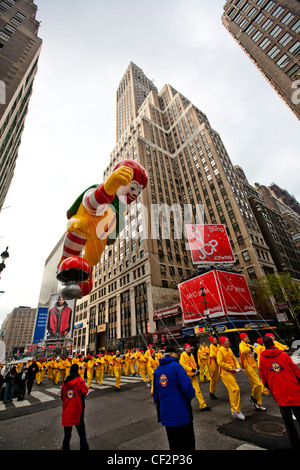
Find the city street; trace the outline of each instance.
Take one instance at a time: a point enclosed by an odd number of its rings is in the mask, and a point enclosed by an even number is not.
[[[134,455],[138,455],[135,451],[152,451],[156,452],[168,451],[168,443],[165,430],[157,421],[156,412],[149,389],[140,377],[122,377],[120,393],[114,390],[114,379],[105,375],[104,380],[105,384],[100,387],[94,384],[86,400],[85,423],[90,450],[117,451],[102,454],[113,457],[124,450],[128,456],[132,450]],[[200,412],[196,398],[192,402],[197,451],[204,450],[248,450],[271,449],[284,450],[290,447],[278,408],[272,396],[263,397],[263,404],[267,408],[267,412],[257,412],[249,402],[250,388],[247,376],[243,371],[238,377],[241,393],[242,410],[246,418],[244,422],[231,417],[227,391],[220,379],[218,383],[217,392],[218,400],[209,400],[209,383],[200,384],[204,398],[212,410],[208,412]],[[46,377],[41,387],[34,384],[32,396],[25,395],[26,402],[15,402],[5,405],[0,401],[0,450],[60,450],[63,438],[63,429],[61,423],[60,385],[53,385]],[[71,449],[79,449],[79,441],[77,433],[74,427],[71,442]]]

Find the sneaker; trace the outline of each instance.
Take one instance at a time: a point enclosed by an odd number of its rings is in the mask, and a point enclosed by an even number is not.
[[[218,398],[212,393],[210,393],[210,399],[217,400]]]
[[[250,403],[254,406],[255,409],[259,409],[259,406],[261,405],[258,405],[256,400],[251,396],[249,398]]]
[[[257,409],[260,411],[266,411],[266,408],[261,405],[256,405],[259,407]]]
[[[240,420],[244,421],[245,419],[245,417],[242,412],[238,412],[234,411],[232,412],[232,416],[238,418]]]

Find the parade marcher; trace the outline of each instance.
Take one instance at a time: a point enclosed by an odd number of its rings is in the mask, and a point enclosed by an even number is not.
[[[157,359],[155,354],[155,350],[152,350],[151,353],[150,357],[148,358],[147,369],[148,377],[148,381],[150,378],[151,390],[151,396],[153,393],[153,385],[154,373],[159,364],[159,360]]]
[[[222,336],[218,338],[221,345],[217,353],[217,362],[220,367],[220,376],[222,381],[226,387],[228,391],[231,409],[232,416],[236,417],[241,420],[245,420],[245,417],[241,411],[240,402],[240,389],[237,383],[235,378],[235,374],[241,371],[240,365],[237,360],[229,346],[230,343],[227,337]]]
[[[84,362],[83,358],[79,358],[79,362],[77,364],[79,368],[78,372],[80,377],[84,380],[85,371],[86,367],[86,363]]]
[[[90,388],[91,386],[94,373],[94,366],[95,362],[92,356],[89,356],[89,359],[86,364],[87,374],[87,387]]]
[[[73,364],[70,369],[70,375],[65,380],[62,386],[61,393],[61,399],[63,403],[62,418],[62,424],[64,427],[64,436],[62,450],[65,451],[70,450],[70,443],[72,432],[72,427],[75,426],[77,430],[80,440],[80,450],[89,450],[86,434],[84,418],[85,403],[85,399],[88,392],[88,389],[83,379],[79,377],[78,370],[78,364]]]
[[[266,349],[261,353],[261,357],[259,369],[260,375],[263,383],[271,392],[279,407],[287,432],[290,441],[294,449],[300,450],[300,442],[298,433],[293,421],[293,412],[300,427],[300,370],[287,353],[278,349],[275,345],[271,337],[264,336],[263,342]]]
[[[40,358],[36,363],[38,367],[39,370],[38,371],[36,374],[36,383],[37,385],[41,385],[42,381],[42,361]]]
[[[114,365],[113,360],[113,353],[110,353],[109,356],[109,365],[108,374],[111,376],[115,375],[114,374],[114,370],[113,365]]]
[[[95,383],[99,385],[101,385],[103,380],[104,371],[105,363],[104,356],[103,358],[102,354],[99,354],[98,357],[95,362]]]
[[[209,382],[211,378],[208,366],[209,362],[209,347],[205,345],[207,344],[203,341],[200,348],[199,347],[197,355],[198,357],[198,361],[200,373],[200,382],[205,382],[205,378]]]
[[[39,370],[38,366],[34,358],[33,361],[29,367],[28,370],[27,387],[28,395],[30,395],[36,376]]]
[[[132,376],[135,376],[136,374],[134,366],[135,362],[134,350],[133,352],[133,350],[129,350],[129,370]]]
[[[255,349],[257,364],[258,364],[258,368],[259,370],[260,361],[261,352],[265,350],[265,346],[263,344],[263,340],[262,338],[258,338],[257,340],[257,344]],[[262,383],[263,389],[262,388],[262,393],[267,396],[271,395],[270,394],[267,388]]]
[[[199,384],[197,376],[199,375],[199,370],[198,372],[196,364],[195,359],[191,351],[191,347],[187,342],[184,347],[185,351],[181,354],[180,359],[180,363],[183,367],[190,378],[192,385],[195,389],[195,393],[199,403],[200,411],[209,411],[212,409],[207,406],[202,394]]]
[[[262,402],[261,397],[263,387],[260,379],[257,372],[257,364],[254,357],[254,347],[250,343],[249,336],[245,333],[241,333],[240,336],[241,341],[239,345],[240,358],[242,367],[245,371],[248,377],[250,384],[252,393],[249,400],[256,410],[261,411],[266,411],[266,408],[262,406]]]
[[[209,360],[210,378],[211,376],[210,385],[210,398],[216,400],[217,398],[215,394],[216,392],[216,388],[219,377],[219,367],[217,361],[217,354],[219,347],[217,340],[217,338],[213,336],[209,336],[210,345],[209,350]]]
[[[121,377],[122,366],[124,362],[125,362],[123,357],[120,355],[120,351],[118,349],[112,359],[113,361],[113,369],[115,377],[115,387],[116,391],[120,391]]]
[[[144,352],[143,350],[139,351],[141,352],[139,359],[139,369],[143,382],[145,382],[146,384],[147,378],[146,379],[147,372],[147,367],[148,357]]]
[[[274,346],[283,351],[285,351],[289,349],[287,346],[281,343],[276,340],[274,334],[272,333],[266,333],[266,335],[264,336],[271,337],[272,340],[274,344]]]
[[[141,353],[139,348],[136,348],[136,350],[134,354],[135,358],[135,362],[136,372],[138,374],[140,374],[140,359]]]
[[[171,345],[166,347],[166,353],[164,357],[159,360],[159,365],[154,373],[153,398],[157,408],[158,420],[166,429],[170,450],[177,452],[182,450],[186,452],[195,450],[195,440],[191,402],[192,399],[195,395],[195,390],[192,385],[190,380],[183,368],[178,362],[178,353],[174,346]]]

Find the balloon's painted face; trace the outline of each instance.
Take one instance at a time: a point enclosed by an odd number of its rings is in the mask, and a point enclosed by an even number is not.
[[[126,202],[124,203],[130,204],[137,199],[137,198],[140,194],[143,188],[143,186],[138,183],[139,182],[133,181],[126,186],[120,186],[118,190],[117,191],[117,195],[121,202]]]

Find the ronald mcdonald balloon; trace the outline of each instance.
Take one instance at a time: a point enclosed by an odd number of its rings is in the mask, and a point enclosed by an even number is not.
[[[67,213],[68,222],[62,257],[58,265],[57,278],[60,282],[58,294],[68,300],[82,297],[90,293],[93,287],[92,272],[93,266],[99,263],[102,254],[106,245],[113,244],[125,225],[125,216],[128,210],[128,206],[137,199],[143,189],[148,185],[148,175],[146,171],[140,164],[133,160],[123,160],[116,165],[112,173],[104,183],[90,187],[78,197]]]

